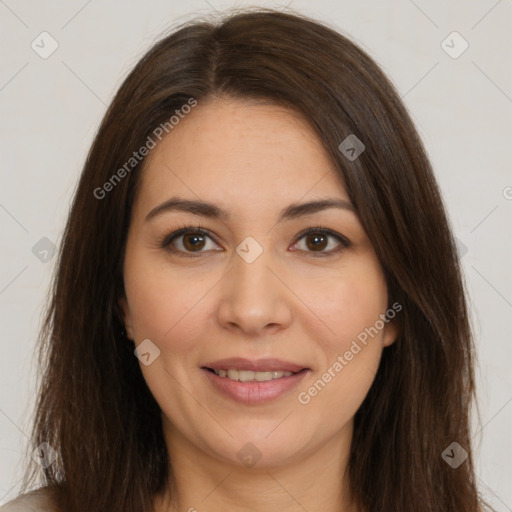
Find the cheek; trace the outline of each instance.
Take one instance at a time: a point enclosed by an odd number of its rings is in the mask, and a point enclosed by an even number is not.
[[[387,306],[387,287],[380,268],[375,262],[366,260],[364,264],[352,266],[335,278],[330,280],[322,287],[318,288],[314,295],[310,294],[308,303],[325,325],[324,331],[327,335],[324,342],[326,352],[330,353],[348,350],[352,342],[367,329],[375,325],[381,314],[385,313]]]
[[[333,415],[326,419],[333,422],[333,428],[340,422],[348,421],[356,412],[369,390],[377,372],[383,348],[382,338],[383,334],[382,329],[375,329],[375,325],[381,325],[380,315],[385,313],[387,305],[387,287],[379,266],[375,263],[366,260],[364,265],[351,267],[347,274],[329,282],[328,293],[318,294],[311,298],[314,302],[313,310],[318,313],[327,328],[322,329],[326,336],[311,335],[318,345],[322,345],[323,357],[322,366],[318,370],[312,380],[307,383],[307,388],[303,387],[299,402],[318,411],[328,410],[339,411],[339,415]]]
[[[211,286],[203,279],[191,277],[188,273],[171,272],[168,267],[160,267],[158,263],[144,264],[143,260],[135,259],[125,267],[125,288],[128,299],[135,340],[139,342],[146,338],[150,339],[162,348],[172,342],[176,344],[175,348],[179,350],[181,344],[186,344],[188,339],[194,339],[201,326],[200,317],[203,324],[207,313],[204,309],[207,301],[201,300]]]

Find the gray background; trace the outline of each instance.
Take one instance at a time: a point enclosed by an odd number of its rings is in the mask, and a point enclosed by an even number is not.
[[[512,137],[512,89],[511,78],[512,0],[447,1],[405,0],[330,1],[250,2],[213,0],[132,2],[91,0],[31,1],[0,0],[0,42],[3,49],[0,70],[1,168],[0,215],[2,250],[0,273],[0,308],[2,331],[0,375],[0,504],[16,496],[21,473],[21,457],[30,423],[35,392],[34,344],[55,259],[51,254],[51,244],[59,244],[71,197],[88,149],[105,109],[125,75],[152,44],[176,24],[199,14],[205,15],[233,7],[253,5],[277,7],[289,4],[290,8],[328,22],[350,36],[372,55],[392,79],[410,111],[428,151],[446,201],[455,234],[459,240],[479,355],[478,376],[481,423],[474,426],[478,481],[485,496],[500,511],[512,511],[512,376],[509,368],[512,357],[512,288],[510,266],[512,259],[512,184],[510,144]],[[39,35],[46,30],[59,46],[46,60],[39,55],[51,49],[51,38]],[[464,40],[449,35],[456,30]],[[467,41],[469,48],[458,56]]]

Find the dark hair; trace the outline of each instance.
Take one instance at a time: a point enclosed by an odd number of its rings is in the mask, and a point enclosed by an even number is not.
[[[85,163],[66,226],[38,355],[43,370],[34,425],[33,447],[48,441],[60,457],[44,471],[44,484],[55,491],[55,501],[63,511],[150,511],[154,494],[162,492],[172,475],[162,431],[161,412],[143,378],[132,344],[122,334],[123,324],[117,300],[124,295],[122,266],[130,216],[143,161],[127,170],[126,162],[173,113],[192,98],[199,102],[218,97],[268,101],[292,108],[308,120],[329,152],[385,272],[390,303],[396,301],[404,307],[398,318],[400,332],[395,343],[384,350],[376,379],[356,415],[349,465],[350,487],[361,511],[472,512],[482,510],[475,482],[469,432],[470,407],[474,397],[473,342],[456,248],[437,184],[418,134],[395,89],[373,60],[361,49],[332,28],[300,15],[262,9],[231,14],[217,23],[201,20],[187,23],[154,45],[125,79],[105,115]],[[443,460],[441,453],[455,440],[468,452],[468,459],[455,470]],[[337,147],[351,134],[366,145],[360,157],[351,161]],[[24,490],[37,476],[34,463],[25,473]],[[125,165],[122,179],[113,179],[114,174]],[[98,193],[108,182],[109,196]]]

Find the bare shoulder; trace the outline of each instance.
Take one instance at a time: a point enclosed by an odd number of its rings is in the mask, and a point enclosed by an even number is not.
[[[53,507],[51,498],[47,488],[41,488],[20,495],[14,499],[0,506],[0,512],[55,512],[55,508]]]

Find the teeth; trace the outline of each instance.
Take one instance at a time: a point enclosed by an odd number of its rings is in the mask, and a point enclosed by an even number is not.
[[[226,377],[232,380],[244,382],[251,381],[257,381],[261,382],[276,379],[283,377],[291,376],[294,372],[286,371],[267,371],[259,372],[231,369],[226,370],[214,370],[215,374],[221,377]]]

